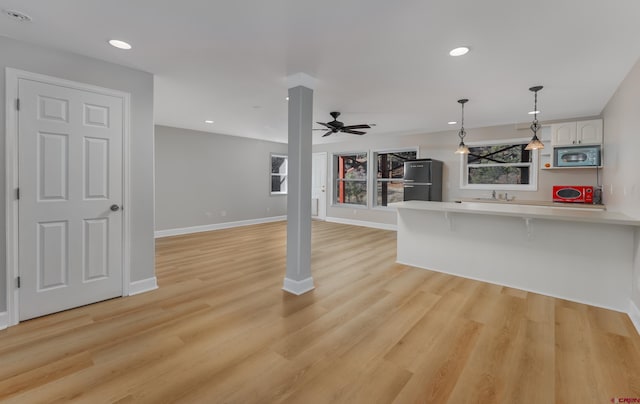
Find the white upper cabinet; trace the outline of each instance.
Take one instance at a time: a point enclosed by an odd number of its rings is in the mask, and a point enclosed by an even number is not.
[[[567,123],[553,124],[551,125],[552,137],[552,143],[554,146],[563,145],[571,145],[576,143],[577,137],[576,135],[577,131],[577,127],[576,122],[565,122]]]
[[[582,121],[577,121],[577,140],[578,144],[601,144],[603,141],[603,122],[600,118],[596,120]]]
[[[551,125],[552,137],[552,144],[554,147],[559,146],[566,146],[586,144],[602,144],[603,140],[603,124],[601,119],[594,120],[560,123]]]

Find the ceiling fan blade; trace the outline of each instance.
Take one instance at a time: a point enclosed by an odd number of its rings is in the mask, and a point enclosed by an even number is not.
[[[361,124],[357,125],[353,125],[345,126],[343,128],[344,130],[361,129],[367,129],[371,128],[371,126],[367,124]]]
[[[358,135],[362,135],[366,134],[366,132],[350,130],[341,130],[342,132],[352,134]]]
[[[325,137],[330,135],[334,132],[332,131],[331,130],[327,132],[323,135],[321,136],[324,137]]]
[[[316,123],[326,127],[332,129],[332,126],[326,123],[320,122],[316,122]]]
[[[321,131],[319,130],[323,131],[325,131],[328,129],[326,128],[314,128],[311,130],[316,131]]]

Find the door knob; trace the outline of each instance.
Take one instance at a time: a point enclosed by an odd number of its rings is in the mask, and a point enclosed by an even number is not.
[[[110,206],[110,210],[114,212],[118,211],[121,208],[116,204],[114,204]]]

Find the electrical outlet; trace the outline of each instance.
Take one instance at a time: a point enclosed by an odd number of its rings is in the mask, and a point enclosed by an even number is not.
[[[266,210],[267,213],[271,212],[270,211],[270,207],[267,207]]]
[[[206,214],[205,215],[209,218],[213,217],[212,216],[212,213],[208,211],[204,213]]]
[[[614,193],[614,191],[613,184],[610,184],[610,195],[613,195]]]
[[[353,211],[354,216],[355,215],[357,215],[357,211],[355,208]]]
[[[220,211],[220,215],[223,217],[226,217],[227,213],[225,210],[221,210],[223,211]]]

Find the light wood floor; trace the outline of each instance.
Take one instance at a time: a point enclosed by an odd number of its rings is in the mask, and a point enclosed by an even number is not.
[[[281,222],[157,240],[157,272],[160,289],[141,295],[113,300],[21,323],[0,333],[0,401],[23,403],[77,401],[91,403],[114,402],[156,403],[173,402],[204,403],[555,403],[608,403],[614,397],[640,397],[640,340],[627,315],[517,290],[395,264],[395,232],[318,222],[314,222],[313,273],[317,289],[298,298],[280,291],[285,268],[285,222]]]

